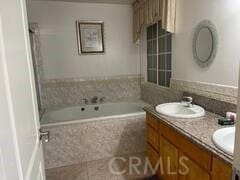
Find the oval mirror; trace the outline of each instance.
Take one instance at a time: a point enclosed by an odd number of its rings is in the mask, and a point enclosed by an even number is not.
[[[210,65],[213,61],[215,59],[217,48],[217,35],[215,26],[209,21],[205,20],[198,24],[198,26],[195,31],[193,41],[193,54],[196,61],[201,67],[205,67]]]

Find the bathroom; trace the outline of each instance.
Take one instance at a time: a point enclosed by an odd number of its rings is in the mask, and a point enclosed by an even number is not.
[[[199,2],[195,1],[187,1],[175,2],[176,17],[174,26],[169,31],[174,28],[174,33],[169,33],[161,28],[160,20],[156,18],[146,24],[142,24],[141,33],[135,34],[133,26],[134,6],[131,1],[125,4],[49,1],[30,1],[27,5],[29,24],[35,25],[36,37],[36,56],[39,74],[42,113],[41,126],[43,130],[50,133],[49,142],[43,144],[43,148],[46,172],[49,179],[69,179],[80,171],[80,179],[88,178],[92,179],[139,178],[149,176],[149,172],[133,173],[133,175],[128,172],[119,176],[107,171],[109,161],[114,157],[138,157],[144,161],[148,138],[146,138],[146,114],[142,108],[146,106],[181,101],[182,96],[191,96],[195,103],[214,113],[224,116],[227,111],[236,112],[236,103],[238,79],[238,63],[239,54],[237,49],[240,38],[233,33],[231,29],[240,30],[240,25],[236,22],[240,17],[240,3],[227,3],[226,1],[209,3],[208,1]],[[204,67],[198,64],[193,55],[192,47],[195,29],[205,20],[210,22],[216,32],[214,41],[214,61]],[[84,54],[79,46],[79,37],[77,33],[76,22],[103,22],[103,44],[104,52],[92,54]],[[226,16],[226,20],[219,18],[217,12],[220,7]],[[151,1],[147,5],[149,14]],[[226,26],[224,22],[228,22],[232,26]],[[78,169],[75,173],[70,169]],[[231,41],[236,38],[235,44]]]
[[[237,116],[240,112],[238,107],[240,56],[240,2],[236,0],[120,0],[28,0],[3,0],[0,9],[0,80],[4,82],[0,92],[2,101],[0,111],[5,120],[1,122],[0,171],[0,179],[13,180],[123,180],[127,179],[146,180],[164,179],[185,180],[238,180],[240,176],[240,122]]]

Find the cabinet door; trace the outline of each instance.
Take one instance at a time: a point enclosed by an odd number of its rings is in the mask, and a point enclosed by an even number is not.
[[[147,156],[151,164],[152,168],[156,169],[155,168],[158,164],[159,159],[159,155],[157,151],[148,143],[147,146]]]
[[[167,180],[177,180],[178,162],[178,150],[175,146],[168,142],[165,138],[161,137],[160,144],[161,142],[160,149],[160,153],[162,160],[162,167],[160,167],[160,170],[162,175],[162,179]]]
[[[214,157],[213,159],[212,174],[212,180],[231,180],[232,176],[232,170],[231,165],[229,165],[222,161]]]
[[[187,157],[182,153],[179,153],[179,158],[180,158],[182,158],[183,157],[188,159],[183,161],[179,160],[180,164],[179,162],[179,180],[210,180],[210,176],[207,171],[206,171],[201,168],[194,162]],[[183,163],[181,163],[182,161]]]

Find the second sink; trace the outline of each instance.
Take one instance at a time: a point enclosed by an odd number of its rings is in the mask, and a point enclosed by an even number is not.
[[[213,134],[212,138],[214,143],[218,148],[227,153],[231,155],[233,155],[234,148],[235,134],[235,127],[229,127],[227,128],[223,128],[218,130]]]

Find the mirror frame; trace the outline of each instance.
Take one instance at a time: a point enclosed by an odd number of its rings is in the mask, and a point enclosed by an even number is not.
[[[208,67],[214,60],[216,56],[218,45],[218,36],[217,31],[215,26],[211,21],[207,20],[204,20],[200,22],[195,29],[193,38],[192,49],[193,55],[195,60],[199,66],[205,68],[203,67]],[[212,43],[213,45],[211,53],[207,60],[203,62],[203,61],[200,60],[197,54],[196,46],[196,42],[198,38],[198,36],[200,32],[203,28],[208,28],[212,35],[212,39],[213,43]]]

